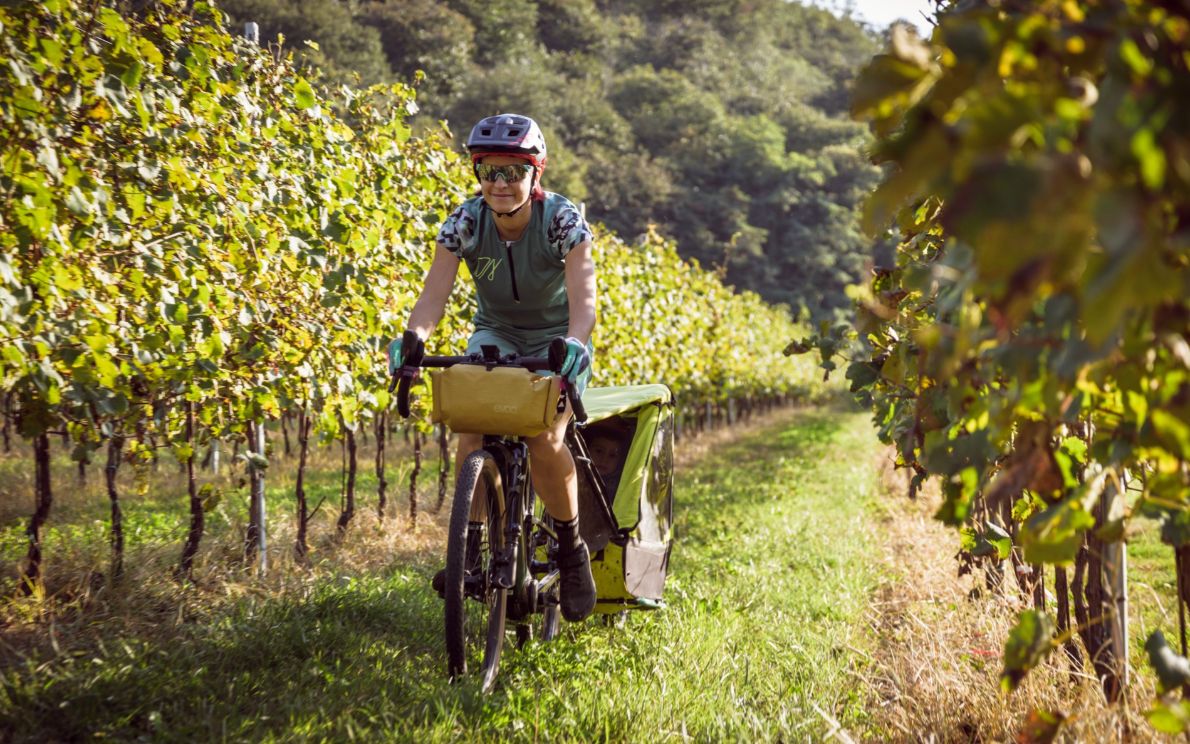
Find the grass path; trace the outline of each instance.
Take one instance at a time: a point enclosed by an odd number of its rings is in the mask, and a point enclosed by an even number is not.
[[[125,632],[111,623],[88,629],[80,619],[56,654],[37,653],[0,673],[0,741],[108,739],[289,741],[298,740],[623,740],[656,742],[676,740],[823,741],[834,726],[867,729],[864,613],[878,580],[872,533],[877,483],[874,434],[863,414],[827,409],[801,412],[709,452],[677,473],[676,539],[665,611],[632,615],[620,629],[592,621],[566,628],[558,642],[507,651],[497,691],[485,699],[473,684],[449,685],[444,680],[440,602],[427,585],[437,561],[395,559],[382,570],[352,575],[348,570],[290,590],[228,595],[198,622],[172,622],[181,609],[162,601],[160,630]]]

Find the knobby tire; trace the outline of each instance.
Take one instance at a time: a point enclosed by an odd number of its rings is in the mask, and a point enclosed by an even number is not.
[[[468,637],[467,626],[467,598],[465,590],[467,535],[475,493],[479,484],[484,482],[487,504],[485,523],[486,541],[481,545],[479,572],[485,579],[484,604],[488,609],[487,626],[481,671],[483,693],[489,692],[494,683],[503,646],[507,590],[496,588],[490,581],[492,558],[504,543],[504,494],[497,463],[489,452],[480,450],[468,455],[461,468],[453,502],[447,545],[445,600],[445,637],[448,659],[448,671],[453,680],[466,675],[468,648],[479,643],[478,633]]]

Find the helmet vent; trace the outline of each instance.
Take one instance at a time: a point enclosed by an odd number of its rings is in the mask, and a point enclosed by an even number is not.
[[[532,156],[528,159],[544,164],[546,157],[546,143],[541,130],[536,122],[531,118],[521,115],[500,114],[482,119],[471,130],[466,142],[466,148],[473,157],[478,153],[487,154],[508,154],[522,156]],[[0,0],[1,5],[6,0]]]

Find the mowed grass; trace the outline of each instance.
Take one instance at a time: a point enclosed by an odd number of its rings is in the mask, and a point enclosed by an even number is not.
[[[1138,673],[1153,677],[1145,644],[1154,631],[1160,630],[1175,651],[1181,653],[1174,549],[1160,541],[1160,524],[1154,520],[1139,518],[1133,520],[1131,527],[1134,531],[1128,538],[1128,563],[1130,654],[1131,663]]]
[[[429,577],[440,563],[441,545],[420,553],[360,556],[366,567],[335,559],[332,545],[316,568],[254,587],[250,579],[167,591],[128,587],[125,591],[152,595],[137,606],[160,622],[121,622],[119,612],[91,619],[84,610],[55,622],[0,628],[5,666],[0,687],[0,740],[39,741],[98,739],[306,741],[599,740],[822,740],[834,726],[865,728],[863,612],[876,579],[870,517],[876,492],[875,439],[865,416],[849,410],[807,411],[717,450],[676,474],[676,537],[664,610],[631,614],[620,627],[595,620],[566,626],[558,641],[515,649],[510,635],[496,691],[482,697],[474,680],[452,685],[445,679],[441,602],[429,587]]]

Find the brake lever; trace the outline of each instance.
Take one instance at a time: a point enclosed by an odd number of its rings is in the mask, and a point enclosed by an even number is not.
[[[575,386],[563,378],[563,389],[574,413],[577,423],[585,423],[588,418],[580,397],[577,393]],[[566,344],[565,339],[558,337],[551,342],[548,352],[549,367],[555,374],[559,372],[566,353]]]
[[[577,392],[576,386],[570,383],[563,378],[562,385],[575,417],[575,421],[580,424],[585,424],[588,419],[584,404]]]
[[[397,395],[397,404],[398,414],[403,418],[409,418],[410,412],[409,390],[412,383],[418,378],[420,371],[419,367],[401,367],[393,376],[389,389],[390,394],[394,387],[398,388]]]
[[[410,376],[414,379],[416,379],[420,370],[419,368],[408,368],[403,367],[396,369],[392,374],[388,388],[388,392],[392,392],[398,385],[401,380],[406,376]],[[406,372],[406,369],[411,369],[411,372]]]

